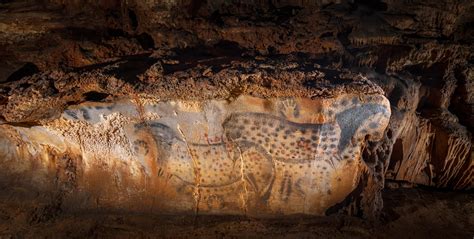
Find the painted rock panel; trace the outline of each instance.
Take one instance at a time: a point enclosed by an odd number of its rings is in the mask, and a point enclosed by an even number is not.
[[[26,162],[7,172],[23,175],[36,171],[32,180],[41,181],[46,186],[55,180],[48,178],[50,164],[57,164],[62,160],[74,158],[74,188],[63,203],[65,207],[78,208],[98,207],[133,210],[150,210],[159,212],[270,215],[301,213],[323,215],[328,208],[344,200],[356,188],[361,172],[366,168],[360,156],[366,140],[377,141],[381,139],[390,117],[389,101],[381,95],[346,95],[325,99],[285,98],[262,99],[249,96],[241,96],[232,101],[160,101],[156,99],[141,98],[132,100],[124,99],[109,103],[87,103],[70,107],[57,119],[38,126],[28,128],[16,126],[2,126],[2,148],[3,160],[22,160]],[[44,174],[38,174],[38,167],[44,169]]]

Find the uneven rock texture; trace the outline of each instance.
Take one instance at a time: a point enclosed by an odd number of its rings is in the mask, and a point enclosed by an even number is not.
[[[32,185],[43,183],[47,186],[51,172],[40,173],[33,162],[42,162],[46,168],[58,168],[57,161],[69,160],[73,171],[67,173],[64,183],[74,185],[60,196],[60,207],[81,210],[102,207],[117,210],[140,201],[133,209],[140,211],[151,210],[170,213],[202,213],[262,215],[304,214],[321,215],[333,213],[347,206],[340,203],[351,193],[352,201],[365,201],[350,212],[373,215],[381,208],[379,189],[365,193],[361,191],[369,187],[379,187],[376,183],[361,181],[380,176],[380,172],[372,172],[361,157],[367,141],[380,141],[390,120],[390,106],[381,89],[362,75],[346,71],[338,71],[307,64],[287,57],[281,59],[243,62],[234,62],[228,66],[212,65],[223,69],[215,74],[208,74],[205,67],[201,76],[189,76],[200,73],[201,67],[194,67],[182,72],[163,74],[170,66],[162,65],[163,60],[157,60],[133,81],[119,78],[136,70],[123,68],[132,61],[114,63],[96,70],[71,73],[54,73],[31,76],[8,84],[10,95],[2,111],[6,123],[1,127],[4,133],[2,146],[5,184],[13,183],[16,175],[22,175],[22,181]],[[247,66],[250,72],[237,75],[235,68]],[[62,186],[54,185],[52,191],[63,192]],[[268,81],[272,88],[261,87]],[[67,84],[76,79],[76,84]]]
[[[395,188],[420,185],[451,190],[468,190],[473,188],[474,56],[474,2],[458,0],[430,1],[360,1],[356,0],[284,1],[143,1],[127,0],[72,1],[53,0],[49,1],[0,1],[0,115],[2,190],[34,206],[30,222],[47,222],[57,217],[61,211],[104,210],[138,212],[157,212],[263,215],[285,215],[298,213],[321,215],[340,213],[375,218],[380,215],[383,205],[381,190],[385,187]]]
[[[384,190],[383,197],[386,206],[383,211],[383,218],[375,225],[359,218],[340,215],[334,215],[326,217],[291,216],[284,218],[273,219],[263,218],[253,218],[238,216],[205,216],[191,217],[172,215],[157,215],[152,213],[134,214],[123,212],[112,213],[105,211],[86,212],[78,213],[65,211],[57,216],[55,220],[45,223],[28,223],[24,220],[28,215],[29,207],[16,201],[5,200],[6,195],[0,195],[2,198],[0,224],[2,236],[7,237],[43,238],[50,237],[87,238],[91,237],[110,238],[122,237],[147,238],[232,238],[240,237],[261,238],[396,238],[404,237],[419,238],[470,238],[473,232],[474,218],[474,199],[472,194],[462,194],[450,192],[433,192],[428,190],[414,189]]]

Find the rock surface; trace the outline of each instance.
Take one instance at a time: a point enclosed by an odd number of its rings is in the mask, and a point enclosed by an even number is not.
[[[229,65],[213,64],[222,69],[217,73],[209,75],[209,69],[198,66],[174,73],[162,74],[171,66],[162,65],[163,59],[157,60],[133,81],[118,77],[137,71],[123,67],[131,62],[136,64],[141,61],[127,61],[80,72],[41,74],[8,83],[10,95],[2,111],[6,123],[2,126],[3,146],[4,181],[9,185],[18,173],[30,185],[43,184],[47,187],[51,172],[39,173],[33,162],[42,162],[44,168],[61,168],[56,162],[67,160],[73,169],[63,183],[74,185],[60,199],[61,207],[87,210],[98,206],[116,210],[140,202],[133,210],[144,211],[152,208],[158,212],[181,213],[245,214],[254,216],[297,214],[325,215],[344,208],[340,203],[349,195],[365,202],[351,212],[371,215],[380,210],[380,189],[365,193],[359,190],[378,185],[360,181],[381,175],[371,172],[361,157],[367,141],[377,142],[382,139],[390,118],[390,105],[381,88],[360,74],[317,67],[286,57],[281,59],[241,62],[234,61]],[[250,72],[244,74],[236,68],[247,66]],[[64,192],[63,186],[55,185],[52,191]],[[379,201],[373,205],[369,200]],[[146,62],[153,59],[145,56]]]
[[[61,210],[91,210],[96,209],[140,211],[274,215],[301,213],[318,215],[340,213],[376,218],[382,210],[381,190],[385,187],[403,187],[421,185],[452,190],[470,190],[474,185],[473,123],[474,119],[474,70],[473,2],[458,0],[430,1],[293,1],[258,1],[251,4],[245,1],[135,1],[105,0],[84,2],[53,0],[37,1],[0,2],[0,126],[2,186],[5,190],[20,190],[26,193],[12,193],[13,197],[40,205],[31,220],[46,221],[57,216]],[[331,135],[329,143],[323,142],[323,134]]]
[[[450,192],[433,192],[428,190],[414,189],[384,190],[383,197],[386,206],[383,211],[383,218],[375,225],[359,218],[342,215],[333,215],[325,217],[310,217],[296,216],[276,219],[260,218],[253,218],[238,216],[209,216],[201,215],[196,218],[176,215],[156,215],[151,212],[139,214],[133,214],[125,212],[115,212],[99,211],[82,213],[65,211],[55,217],[55,220],[43,223],[27,222],[31,205],[12,200],[8,200],[5,194],[0,195],[2,199],[0,206],[0,231],[4,237],[20,237],[31,238],[58,237],[81,238],[98,237],[102,238],[119,237],[148,238],[230,238],[240,237],[263,238],[311,238],[315,237],[328,238],[398,238],[402,237],[423,238],[468,238],[473,234],[474,194],[462,194]]]

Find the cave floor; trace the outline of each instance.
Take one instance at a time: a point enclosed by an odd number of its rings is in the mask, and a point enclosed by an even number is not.
[[[38,223],[28,223],[20,208],[14,209],[4,203],[0,203],[0,238],[151,238],[290,238],[471,238],[474,234],[474,194],[469,192],[444,192],[422,189],[413,189],[404,188],[398,189],[384,190],[384,206],[383,215],[379,221],[373,222],[354,217],[342,216],[315,217],[295,216],[283,219],[259,219],[246,217],[226,216],[168,216],[152,214],[136,214],[97,212],[86,212],[74,213],[62,212],[49,221]]]

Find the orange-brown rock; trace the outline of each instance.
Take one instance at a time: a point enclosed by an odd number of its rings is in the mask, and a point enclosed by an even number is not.
[[[0,0],[0,92],[1,190],[16,200],[31,203],[36,209],[31,212],[31,223],[51,221],[62,211],[107,210],[254,215],[323,214],[343,213],[369,217],[378,216],[383,205],[380,192],[385,187],[425,186],[453,190],[473,189],[474,70],[474,2],[461,0],[425,1],[360,0],[276,1],[209,1],[192,0],[166,1],[106,0],[94,1],[32,0],[16,1]],[[323,133],[334,133],[333,143],[321,142]]]
[[[144,57],[124,60],[97,69],[66,73],[56,72],[36,75],[3,85],[4,89],[8,88],[7,99],[2,106],[2,116],[5,120],[2,130],[2,150],[5,182],[11,181],[15,175],[21,175],[26,184],[44,184],[45,192],[58,193],[61,207],[73,210],[87,210],[97,207],[114,210],[136,204],[131,211],[152,210],[163,213],[245,214],[258,216],[299,214],[323,215],[347,208],[342,201],[366,200],[348,213],[375,216],[382,205],[370,200],[380,200],[381,182],[371,178],[381,176],[379,172],[372,172],[362,159],[362,151],[368,141],[376,142],[382,139],[390,118],[390,106],[381,89],[362,75],[345,70],[339,71],[308,64],[297,56],[266,60],[234,60],[229,64],[223,56],[217,64],[212,58],[199,60],[213,65],[188,66],[188,62],[170,65],[165,63],[172,59]],[[58,173],[54,169],[64,171],[66,175],[56,179],[58,184],[48,181]],[[131,72],[141,72],[133,78],[123,78]],[[67,166],[59,166],[58,161],[65,161]],[[239,67],[247,69],[246,73],[238,71]],[[74,171],[67,172],[71,166]]]

